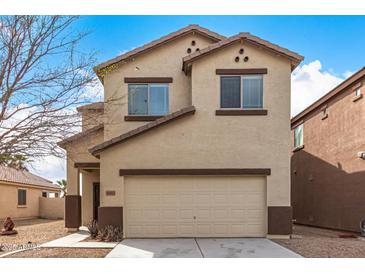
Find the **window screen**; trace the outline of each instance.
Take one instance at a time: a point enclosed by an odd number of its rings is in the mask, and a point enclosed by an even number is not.
[[[136,115],[144,115],[148,114],[148,85],[129,85],[128,88],[129,88],[128,95],[128,104],[129,114]]]
[[[226,77],[221,77],[221,108],[240,108],[241,106],[240,77],[238,76],[228,76]]]

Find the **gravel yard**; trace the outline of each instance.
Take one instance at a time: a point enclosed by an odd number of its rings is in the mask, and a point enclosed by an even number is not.
[[[65,236],[68,234],[64,226],[64,221],[62,220],[30,219],[32,220],[24,220],[14,221],[15,225],[15,230],[17,230],[18,234],[7,236],[0,236],[0,247],[2,247],[3,251],[0,251],[0,256],[7,252],[37,245]]]
[[[30,250],[16,253],[8,256],[5,258],[104,258],[112,249],[97,249],[75,248],[38,248],[36,249]]]
[[[292,239],[284,240],[273,240],[277,243],[305,257],[314,258],[365,258],[365,238],[360,237],[356,238],[339,238],[338,235],[345,234],[352,234],[344,232],[326,229],[317,228],[299,225],[295,225],[294,227]]]

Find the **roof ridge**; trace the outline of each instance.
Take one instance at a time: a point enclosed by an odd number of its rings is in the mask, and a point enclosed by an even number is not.
[[[161,36],[161,37],[144,44],[143,45],[132,50],[122,54],[114,58],[108,60],[94,67],[94,71],[96,72],[106,67],[119,62],[128,58],[130,58],[135,55],[145,51],[153,47],[171,40],[187,32],[192,30],[196,30],[201,32],[206,35],[218,41],[219,40],[226,39],[226,37],[210,30],[206,28],[202,27],[197,24],[191,24],[187,26],[179,29],[166,35]]]
[[[97,156],[101,153],[100,152],[116,144],[121,143],[133,137],[148,131],[159,126],[168,122],[185,116],[186,115],[195,113],[195,106],[189,106],[164,116],[160,118],[136,128],[101,143],[89,149],[89,151],[92,155]]]

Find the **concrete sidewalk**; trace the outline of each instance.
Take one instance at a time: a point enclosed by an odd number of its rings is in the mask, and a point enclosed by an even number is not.
[[[87,232],[83,231],[80,231],[69,235],[40,245],[40,247],[55,248],[113,248],[120,242],[99,242],[95,241],[89,242],[81,242],[90,236],[91,235]]]

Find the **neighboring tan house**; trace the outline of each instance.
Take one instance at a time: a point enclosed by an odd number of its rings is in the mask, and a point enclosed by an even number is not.
[[[296,116],[291,120],[292,128],[292,136],[294,147],[291,164],[292,174],[292,203],[294,214],[294,218],[297,223],[336,229],[354,231],[360,231],[360,221],[365,219],[365,102],[363,97],[365,92],[365,67],[364,67]]]
[[[39,217],[40,215],[40,197],[58,197],[61,191],[60,187],[43,178],[24,170],[17,170],[13,168],[2,166],[0,164],[0,220],[10,217],[13,219],[25,219]]]
[[[95,71],[104,86],[104,102],[83,106],[77,110],[82,114],[84,124],[82,132],[59,143],[67,152],[67,173],[68,189],[66,199],[66,228],[76,228],[96,218],[101,226],[108,224],[123,226],[125,237],[262,237],[280,235],[289,235],[292,231],[292,214],[290,198],[290,85],[291,73],[304,57],[248,33],[240,33],[228,38],[196,25],[189,26],[119,56],[95,67]]]

